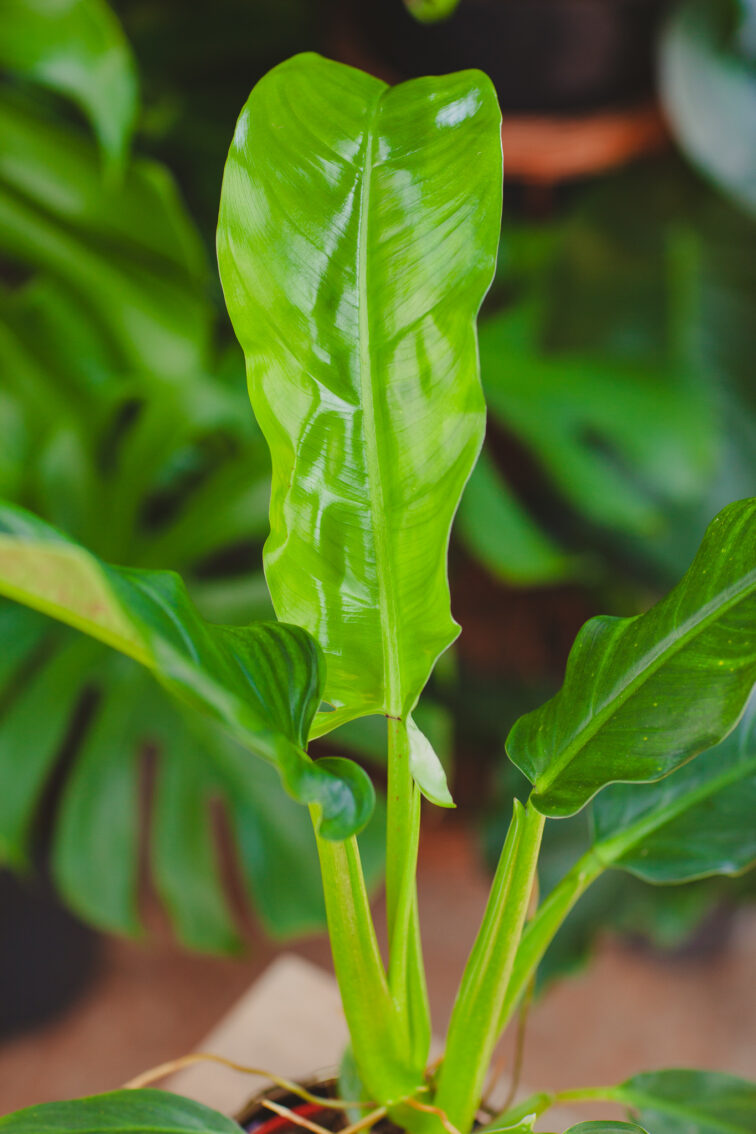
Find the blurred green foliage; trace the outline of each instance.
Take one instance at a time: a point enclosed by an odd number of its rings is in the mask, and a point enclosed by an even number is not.
[[[268,461],[245,395],[241,357],[218,344],[210,258],[165,165],[127,154],[136,104],[135,64],[117,21],[101,0],[76,0],[66,5],[15,1],[2,64],[9,74],[0,94],[0,252],[4,265],[0,303],[1,418],[4,436],[0,489],[105,555],[139,566],[169,565],[186,573],[201,611],[218,622],[243,622],[271,613],[259,561],[267,525]],[[148,855],[153,878],[180,940],[192,947],[227,951],[240,943],[221,878],[212,802],[224,803],[240,868],[266,929],[279,936],[320,928],[324,918],[314,842],[307,817],[288,797],[266,791],[271,770],[256,762],[251,774],[260,777],[260,805],[238,799],[204,754],[234,743],[154,690],[133,665],[6,604],[1,609],[4,644],[0,741],[0,782],[14,785],[0,816],[0,845],[4,859],[19,868],[34,854],[36,813],[63,754],[70,769],[58,805],[52,847],[52,872],[65,898],[82,916],[107,929],[137,933],[136,899],[140,865],[140,819],[152,798]],[[49,92],[74,100],[97,132],[98,146]],[[150,791],[139,768],[151,752],[155,763]],[[380,866],[368,835],[372,877]],[[289,869],[293,854],[301,865],[295,876]]]
[[[281,58],[303,48],[330,50],[322,12],[306,0],[222,0],[210,7],[169,0],[121,0],[112,11],[103,0],[7,0],[0,64],[0,494],[25,504],[110,561],[181,570],[201,611],[212,620],[239,623],[270,612],[259,556],[267,527],[268,460],[244,391],[243,364],[225,318],[211,250],[223,164],[236,115],[255,80]],[[635,613],[686,566],[709,518],[728,500],[753,493],[756,479],[756,400],[752,370],[756,259],[752,158],[754,150],[753,4],[686,0],[665,30],[661,58],[666,106],[681,149],[572,189],[536,224],[516,209],[506,217],[498,273],[481,322],[481,362],[490,411],[488,445],[462,500],[456,544],[506,588],[565,586],[590,607],[598,591],[622,613]],[[232,948],[239,940],[221,880],[212,801],[226,806],[239,865],[265,927],[281,936],[321,925],[322,903],[310,827],[287,797],[261,789],[266,807],[239,809],[211,772],[206,748],[231,743],[150,688],[134,667],[7,604],[0,609],[0,782],[7,782],[35,727],[28,791],[16,809],[0,811],[0,849],[8,822],[32,857],[39,806],[62,756],[68,770],[53,832],[52,869],[64,897],[86,918],[105,928],[131,932],[139,854],[147,853],[156,885],[182,942],[198,948]],[[451,661],[434,685],[423,723],[441,750],[495,751],[492,797],[502,803],[516,787],[502,771],[512,683]],[[570,932],[581,947],[601,922],[644,924],[653,938],[676,936],[658,921],[653,893],[625,878],[594,907],[577,907]],[[709,907],[717,884],[704,883],[680,897],[678,927],[688,927]],[[342,734],[344,748],[374,749],[373,721]],[[536,689],[520,688],[520,707],[543,697],[560,674],[547,667]],[[570,823],[558,824],[562,860],[577,836]],[[149,812],[149,850],[139,849],[140,819]],[[49,708],[41,733],[37,719],[40,696]],[[137,727],[148,698],[150,727]],[[367,847],[373,878],[381,866]]]

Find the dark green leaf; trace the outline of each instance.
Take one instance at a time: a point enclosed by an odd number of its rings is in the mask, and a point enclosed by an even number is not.
[[[756,1126],[756,1083],[718,1072],[674,1069],[640,1074],[628,1080],[612,1092],[612,1098],[630,1107],[652,1134],[752,1134]]]
[[[287,790],[301,802],[320,804],[323,814],[321,832],[326,837],[341,838],[361,828],[369,817],[373,799],[372,785],[363,771],[348,761],[311,761],[303,747],[321,695],[322,663],[316,643],[298,627],[261,623],[246,627],[213,626],[200,619],[179,578],[171,573],[122,569],[108,566],[29,513],[9,505],[0,505],[0,592],[90,634],[147,667],[180,698],[200,708],[222,724],[242,744],[277,767]]]
[[[570,815],[581,808],[601,788],[614,781],[640,782],[660,779],[699,752],[721,741],[737,723],[756,679],[756,499],[731,504],[712,521],[695,561],[676,588],[646,614],[628,619],[601,617],[590,620],[581,630],[571,652],[563,688],[549,703],[517,721],[506,744],[510,757],[534,785],[534,804],[550,816]]]
[[[3,648],[0,652],[0,696],[4,694],[7,688],[16,679],[21,668],[27,666],[49,630],[49,625],[45,619],[36,613],[0,598],[0,640],[3,644]]]
[[[104,0],[4,0],[2,10],[3,34],[0,40],[0,66],[61,93],[72,99],[91,121],[103,151],[114,165],[119,166],[125,158],[137,109],[137,78],[133,57],[116,17]]]
[[[0,251],[12,261],[50,274],[71,289],[84,311],[108,334],[123,371],[132,369],[181,380],[202,368],[207,350],[209,308],[204,294],[206,265],[200,241],[166,169],[146,160],[132,162],[120,184],[104,184],[94,144],[4,96],[0,100]]]
[[[684,882],[714,874],[736,874],[756,863],[756,707],[752,704],[739,726],[720,744],[657,784],[611,786],[600,794],[592,806],[594,833],[594,849],[603,863],[629,871],[650,883]]]
[[[82,686],[92,662],[93,654],[91,643],[76,641],[66,643],[46,664],[32,672],[3,712],[0,734],[0,781],[5,785],[0,797],[0,861],[21,866],[25,862],[33,817],[48,777],[54,766],[69,728],[72,714],[81,698]]]
[[[685,0],[674,7],[661,40],[660,63],[661,90],[666,113],[678,140],[690,159],[733,198],[752,213],[756,213],[756,62],[748,58],[735,33],[738,21],[752,17],[750,6],[733,0]]]
[[[634,1123],[608,1120],[593,1120],[582,1122],[569,1128],[564,1134],[647,1134],[646,1130]]]
[[[5,1134],[239,1134],[238,1123],[197,1102],[159,1090],[145,1089],[141,1090],[123,1090],[76,1100],[37,1105],[0,1118],[0,1130]]]
[[[680,503],[695,497],[714,464],[716,432],[707,399],[676,373],[645,361],[643,366],[615,360],[609,355],[562,352],[548,353],[535,335],[534,312],[526,307],[483,321],[480,331],[481,369],[491,415],[526,443],[565,498],[596,524],[644,535],[662,523],[662,501]]]
[[[241,942],[225,897],[219,869],[217,843],[212,824],[211,803],[220,796],[217,788],[213,793],[206,766],[207,756],[185,725],[177,733],[163,738],[157,772],[152,826],[151,861],[157,890],[170,913],[179,940],[190,949],[239,952]]]
[[[533,520],[499,473],[489,456],[483,452],[466,487],[460,506],[456,530],[470,552],[491,571],[493,575],[507,583],[521,585],[534,585],[552,582],[570,577],[575,572],[575,562]]]
[[[140,932],[137,899],[139,852],[139,733],[142,722],[140,696],[147,681],[134,683],[123,679],[127,663],[110,657],[105,668],[107,685],[94,719],[77,752],[77,758],[65,786],[56,828],[52,863],[55,879],[65,899],[79,914],[108,931],[132,934]],[[70,669],[73,680],[82,680],[75,665]],[[35,697],[37,708],[42,701]]]
[[[273,455],[271,535],[266,546],[266,573],[278,616],[309,629],[323,646],[329,664],[325,698],[335,709],[316,720],[315,735],[362,714],[383,713],[405,718],[411,713],[437,659],[459,630],[451,618],[445,560],[451,520],[483,439],[484,407],[478,373],[474,319],[493,274],[499,229],[501,160],[498,106],[491,83],[477,71],[413,81],[391,88],[374,77],[309,54],[275,67],[255,88],[239,120],[225,172],[218,233],[219,265],[230,315],[245,353],[252,403]]]

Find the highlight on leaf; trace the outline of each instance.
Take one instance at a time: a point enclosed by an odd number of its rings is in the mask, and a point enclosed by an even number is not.
[[[678,585],[645,614],[631,618],[598,617],[589,621],[581,630],[570,654],[563,688],[549,703],[519,719],[508,736],[508,755],[534,785],[533,802],[545,815],[567,816],[581,809],[600,789],[613,782],[643,782],[661,779],[698,753],[722,740],[738,722],[756,680],[756,500],[745,500],[728,505],[710,524],[694,562]]]
[[[238,122],[224,175],[218,232],[218,259],[227,305],[245,355],[251,401],[273,456],[271,530],[263,559],[277,617],[307,628],[320,643],[328,660],[325,699],[334,710],[317,716],[312,735],[320,735],[357,716],[381,713],[407,721],[438,657],[459,633],[450,611],[446,558],[451,522],[483,440],[485,408],[479,379],[475,318],[494,271],[499,232],[501,177],[500,114],[492,84],[476,70],[395,85],[308,53],[276,66],[254,88]],[[432,774],[431,796],[446,797],[441,770],[425,749],[415,766]]]

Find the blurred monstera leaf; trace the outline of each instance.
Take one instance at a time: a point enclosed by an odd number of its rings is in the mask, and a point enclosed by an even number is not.
[[[9,93],[0,94],[0,256],[29,270],[51,276],[62,284],[91,321],[98,323],[116,347],[116,367],[122,372],[141,371],[176,379],[205,366],[209,329],[209,309],[204,293],[207,280],[204,252],[166,169],[142,158],[129,164],[120,182],[105,181],[93,142]]]
[[[89,119],[110,165],[120,168],[126,157],[137,109],[137,81],[135,61],[117,18],[104,0],[2,0],[2,36],[0,40],[0,64],[5,70],[54,90],[75,102]]]
[[[133,681],[123,687],[116,670],[80,747],[79,758],[64,795],[55,856],[56,874],[73,904],[111,927],[135,930],[139,740],[150,738],[160,751],[154,813],[153,863],[157,884],[184,940],[201,947],[232,946],[234,937],[220,891],[206,811],[210,794],[218,794],[230,804],[237,834],[262,807],[261,787],[241,749],[248,749],[276,767],[290,795],[302,802],[319,803],[323,835],[340,838],[363,827],[370,814],[373,793],[365,774],[347,760],[312,760],[303,752],[311,719],[320,701],[323,674],[316,645],[302,630],[273,623],[255,623],[247,627],[215,627],[199,618],[178,578],[167,573],[110,568],[22,509],[0,506],[0,592],[88,633],[150,669],[177,697],[221,723],[237,744],[166,717],[165,712],[144,712],[154,699]],[[0,848],[7,861],[22,861],[33,814],[73,706],[96,658],[88,641],[68,641],[56,659],[36,672],[12,702],[2,728],[0,753],[10,786],[2,805]],[[14,771],[19,749],[34,735],[33,755]],[[37,729],[40,698],[50,707],[43,724]],[[312,899],[299,917],[307,921]],[[7,616],[13,629],[14,609]]]
[[[481,364],[490,412],[494,420],[523,441],[567,502],[593,523],[641,537],[662,522],[661,504],[688,500],[700,487],[702,471],[712,468],[714,436],[705,400],[675,373],[572,352],[549,353],[538,348],[535,312],[518,311],[514,317],[505,313],[485,321],[480,334]]]
[[[3,71],[27,82],[6,84],[0,94],[0,258],[11,266],[0,286],[1,476],[3,495],[33,509],[108,560],[149,568],[169,564],[184,574],[201,612],[215,623],[246,623],[273,615],[259,563],[267,522],[270,463],[243,389],[243,374],[236,356],[208,357],[211,285],[201,241],[167,170],[154,162],[127,156],[136,100],[133,67],[117,22],[101,0],[9,2],[3,9]],[[155,778],[148,847],[155,881],[180,939],[194,948],[228,949],[238,940],[219,871],[212,810],[216,801],[229,817],[240,870],[263,923],[273,935],[287,936],[323,925],[324,913],[311,825],[306,812],[277,787],[275,770],[246,756],[243,747],[190,708],[174,703],[134,664],[13,603],[0,600],[0,762],[15,771],[2,809],[3,861],[22,869],[34,853],[40,792],[49,783],[64,748],[70,757],[51,842],[51,869],[67,902],[96,925],[131,933],[139,927],[136,880],[145,797],[141,782],[145,755],[154,757]],[[75,100],[94,125],[106,165],[85,133],[36,85]],[[370,825],[364,848],[371,881],[380,870],[379,844]],[[293,856],[299,865],[296,886],[289,877]],[[19,750],[28,755],[18,776]],[[49,708],[40,721],[39,696]],[[239,792],[239,775],[250,790]]]
[[[665,110],[679,144],[693,163],[729,196],[752,215],[756,215],[756,38],[754,34],[755,11],[752,0],[685,0],[673,8],[661,40],[660,59],[660,84]]]

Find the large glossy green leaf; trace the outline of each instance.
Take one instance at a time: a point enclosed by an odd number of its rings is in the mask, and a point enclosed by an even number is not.
[[[628,871],[651,883],[685,882],[715,874],[738,874],[756,863],[756,705],[751,704],[739,726],[723,742],[658,783],[645,785],[614,785],[602,792],[592,804],[594,850],[602,862]]]
[[[37,1105],[0,1118],[0,1130],[5,1134],[239,1134],[239,1124],[204,1105],[183,1097],[159,1090],[146,1089],[142,1090],[121,1090],[81,1099]]]
[[[305,631],[288,625],[261,623],[247,627],[213,626],[203,621],[191,603],[180,579],[172,573],[121,569],[108,566],[24,510],[5,504],[0,507],[0,592],[90,634],[147,667],[180,698],[204,710],[231,732],[242,745],[276,766],[288,791],[301,802],[319,804],[323,814],[321,834],[340,839],[364,826],[372,806],[372,787],[365,773],[347,760],[313,762],[304,751],[309,726],[320,699],[323,675],[318,647]]]
[[[477,71],[414,81],[391,88],[376,78],[313,55],[303,55],[274,68],[254,89],[239,119],[224,177],[218,235],[219,265],[228,308],[246,357],[251,400],[273,455],[271,535],[266,546],[265,567],[277,615],[306,628],[320,641],[329,663],[325,697],[334,710],[315,721],[318,734],[362,714],[410,715],[437,658],[458,633],[450,614],[445,558],[451,520],[481,444],[485,416],[476,353],[475,316],[492,277],[498,238],[501,166],[498,107],[491,83]]]
[[[756,680],[756,499],[730,504],[711,522],[694,563],[674,590],[646,614],[628,619],[601,617],[590,620],[579,633],[569,658],[563,688],[550,702],[517,721],[506,742],[509,756],[534,785],[534,804],[548,815],[569,815],[580,809],[601,788],[615,781],[637,782],[658,780],[704,749],[722,740],[737,723]]]
[[[674,1069],[640,1074],[628,1080],[612,1092],[611,1097],[632,1109],[653,1134],[751,1134],[756,1127],[756,1083],[718,1072]]]
[[[185,723],[175,742],[163,745],[156,778],[152,830],[151,859],[156,888],[171,916],[179,938],[186,946],[201,950],[219,949],[227,953],[240,951],[241,943],[222,885],[210,810],[213,797],[212,782],[206,770],[207,756]]]
[[[693,162],[736,201],[752,213],[756,213],[756,54],[746,38],[752,15],[751,5],[733,0],[684,0],[673,9],[661,39],[660,62],[660,85],[665,110],[679,143]]]
[[[205,295],[206,267],[202,246],[166,168],[145,160],[133,161],[119,183],[104,182],[95,145],[85,138],[5,94],[0,99],[0,253],[27,269],[42,271],[60,280],[76,297],[78,306],[107,333],[120,370],[139,370],[176,379],[198,371],[204,364],[209,334],[209,309]]]
[[[137,109],[137,78],[133,57],[118,21],[105,0],[2,0],[2,35],[0,39],[0,66],[61,93],[72,99],[90,119],[103,150],[114,165],[120,165],[126,154]]]

